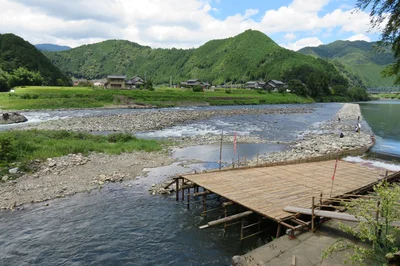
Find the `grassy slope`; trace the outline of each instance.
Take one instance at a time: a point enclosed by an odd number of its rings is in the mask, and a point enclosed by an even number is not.
[[[209,91],[201,93],[183,89],[158,88],[154,91],[138,90],[109,90],[78,87],[27,87],[25,88],[17,88],[14,93],[4,93],[0,94],[0,109],[18,110],[27,109],[47,109],[70,108],[90,108],[103,107],[121,104],[144,103],[159,106],[176,106],[187,103],[196,104],[202,104],[206,103],[214,105],[251,104],[284,103],[309,103],[314,101],[310,98],[301,97],[290,93],[281,94],[279,93],[259,93],[253,90],[233,89],[228,93],[224,90]]]
[[[120,74],[130,76],[147,74],[147,78],[151,79],[156,84],[168,84],[171,76],[175,84],[187,79],[196,78],[216,84],[221,84],[225,82],[244,82],[259,79],[281,79],[285,71],[299,65],[309,65],[318,69],[330,69],[325,62],[280,47],[267,36],[259,31],[249,30],[232,38],[211,41],[196,49],[183,50],[179,49],[153,49],[132,42],[117,40],[111,40],[96,44],[83,46],[67,51],[54,53],[50,52],[45,52],[52,62],[65,72],[75,77],[102,78],[110,74]]]
[[[298,51],[304,54],[322,58],[335,60],[345,65],[351,72],[360,76],[367,87],[378,87],[393,86],[394,78],[383,78],[381,75],[382,70],[388,65],[393,62],[393,54],[389,48],[383,48],[377,49],[377,43],[371,43],[363,41],[337,41],[330,44],[316,47],[307,47]]]

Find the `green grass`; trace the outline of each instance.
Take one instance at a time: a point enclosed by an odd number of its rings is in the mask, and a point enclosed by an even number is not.
[[[187,89],[160,87],[155,89],[155,91],[141,90],[108,90],[96,88],[74,87],[24,87],[22,88],[16,88],[14,93],[0,93],[0,109],[8,110],[43,109],[76,108],[94,108],[138,103],[155,105],[159,107],[172,106],[179,106],[185,103],[196,104],[225,105],[245,105],[268,104],[291,103],[307,103],[314,102],[312,98],[302,97],[289,93],[275,93],[259,92],[255,90],[235,89],[226,90],[224,89],[218,89],[214,91],[196,92]]]
[[[374,99],[395,99],[400,100],[400,93],[394,94],[387,94],[383,93],[381,94],[373,94],[372,97]]]
[[[158,151],[162,149],[162,143],[158,141],[138,139],[132,135],[119,133],[106,136],[94,135],[86,133],[80,133],[63,131],[26,130],[28,131],[10,131],[0,132],[0,166],[5,166],[13,162],[21,162],[25,163],[35,159],[43,159],[78,153],[87,154],[90,152],[100,152],[110,154],[119,154],[124,152],[141,151]]]

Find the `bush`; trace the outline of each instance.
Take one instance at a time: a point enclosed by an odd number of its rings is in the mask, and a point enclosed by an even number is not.
[[[108,142],[114,143],[121,142],[126,142],[138,139],[136,137],[129,134],[117,133],[113,134],[111,134],[106,138],[108,138]]]
[[[1,136],[0,137],[0,157],[3,162],[10,162],[15,160],[17,156],[16,157],[15,148],[15,143],[14,143],[12,138],[8,135],[3,135]]]
[[[232,90],[228,89],[227,90],[226,88],[225,93],[230,94],[232,93]]]
[[[400,230],[393,225],[393,222],[398,221],[400,214],[399,201],[400,203],[400,187],[396,185],[390,185],[386,180],[373,187],[376,194],[374,197],[357,199],[344,204],[349,213],[360,219],[357,227],[340,224],[340,229],[354,236],[368,245],[359,245],[339,239],[339,240],[326,250],[324,251],[323,258],[327,258],[333,252],[345,249],[352,249],[354,254],[349,255],[347,259],[351,261],[354,265],[365,265],[366,261],[370,265],[387,265],[389,259],[393,257],[394,253],[399,252],[400,242]]]
[[[195,92],[203,92],[203,87],[200,85],[195,85],[194,87],[193,85],[192,91]]]

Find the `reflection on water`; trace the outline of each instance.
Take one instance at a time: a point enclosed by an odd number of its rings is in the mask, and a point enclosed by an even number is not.
[[[376,143],[371,150],[372,153],[378,155],[383,155],[393,157],[400,157],[400,101],[376,101],[360,104],[360,105],[363,116],[376,136]]]

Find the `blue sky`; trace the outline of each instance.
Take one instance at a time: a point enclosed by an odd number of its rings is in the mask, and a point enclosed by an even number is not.
[[[0,33],[10,32],[19,35],[32,43],[51,43],[75,47],[80,45],[98,42],[109,39],[124,39],[153,47],[172,48],[190,48],[197,47],[210,40],[232,37],[248,29],[258,30],[268,35],[281,46],[294,50],[307,46],[315,46],[339,40],[356,40],[377,41],[380,33],[370,29],[368,13],[353,11],[356,0],[285,0],[279,1],[257,0],[101,0],[0,0],[2,15],[0,19]]]

